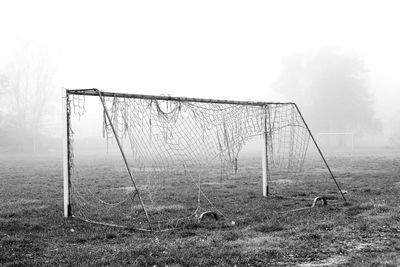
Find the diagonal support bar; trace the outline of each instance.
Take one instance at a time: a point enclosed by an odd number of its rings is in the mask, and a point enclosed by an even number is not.
[[[123,158],[125,165],[131,180],[133,184],[141,205],[142,209],[144,212],[148,222],[150,223],[150,220],[146,209],[145,208],[144,204],[136,184],[128,164],[125,154],[123,150],[120,142],[115,129],[112,122],[105,103],[104,98],[102,95],[101,91],[97,90],[98,94],[104,109],[104,111],[108,120],[118,146],[121,154]]]
[[[331,170],[316,141],[304,118],[298,107],[294,102],[293,104],[297,110],[305,126],[311,137],[313,142],[317,149],[327,168],[338,189],[344,201],[347,202],[347,201],[338,183]]]

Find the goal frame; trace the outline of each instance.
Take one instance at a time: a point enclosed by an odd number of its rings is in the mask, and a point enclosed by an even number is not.
[[[89,89],[70,89],[62,88],[62,102],[63,146],[63,174],[64,216],[66,218],[72,217],[72,210],[70,201],[71,177],[71,171],[72,167],[71,158],[72,153],[71,149],[70,122],[71,117],[70,100],[70,96],[78,95],[79,96],[88,96],[99,97],[103,107],[104,112],[111,127],[112,132],[122,157],[129,176],[139,197],[141,206],[148,220],[149,220],[145,207],[140,197],[140,193],[136,185],[134,177],[126,159],[125,154],[117,135],[104,102],[104,97],[131,98],[153,100],[176,101],[189,102],[225,104],[246,106],[249,105],[254,106],[283,105],[292,105],[298,113],[317,150],[336,185],[344,201],[347,201],[319,146],[316,141],[297,104],[293,102],[264,102],[242,101],[225,100],[181,97],[134,94],[109,92],[105,92],[95,88]],[[262,187],[263,196],[266,197],[269,195],[269,178],[268,153],[267,120],[264,116],[264,131],[261,133],[263,142],[262,153]]]

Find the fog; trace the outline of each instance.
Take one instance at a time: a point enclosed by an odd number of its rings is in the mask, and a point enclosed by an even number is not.
[[[353,132],[357,147],[373,146],[400,147],[400,74],[400,39],[397,34],[400,23],[398,12],[400,5],[394,1],[158,1],[0,1],[0,153],[20,151],[44,151],[61,149],[61,88],[97,88],[107,91],[238,100],[269,101],[288,101],[298,103],[313,133],[334,132]],[[90,124],[83,127],[88,137],[95,128]]]

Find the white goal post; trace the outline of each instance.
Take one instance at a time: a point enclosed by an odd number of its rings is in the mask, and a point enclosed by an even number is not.
[[[81,100],[82,97],[98,98],[103,110],[103,131],[107,137],[114,140],[118,146],[127,174],[133,186],[131,200],[136,202],[135,209],[141,211],[147,221],[151,221],[152,213],[158,213],[160,222],[165,216],[155,204],[154,188],[158,189],[168,177],[180,176],[179,183],[187,181],[197,189],[197,207],[194,213],[201,212],[200,199],[212,207],[212,202],[203,191],[203,171],[218,159],[221,163],[221,170],[233,165],[236,172],[238,154],[245,143],[255,136],[260,136],[262,140],[262,193],[265,197],[269,195],[269,184],[271,172],[276,169],[300,170],[303,166],[304,157],[310,140],[315,146],[343,199],[347,201],[296,103],[236,101],[133,94],[106,92],[95,89],[63,89],[63,157],[64,217],[72,217],[75,209],[71,204],[71,190],[80,190],[72,185],[71,176],[74,171],[71,113],[76,112],[80,115],[85,112],[85,107]],[[123,137],[129,140],[135,163],[129,162],[121,144]],[[169,173],[167,176],[159,173],[163,171]],[[145,188],[153,188],[147,192]],[[144,178],[139,177],[139,172]]]
[[[71,168],[70,161],[70,138],[69,133],[70,113],[69,100],[68,90],[62,88],[62,112],[63,146],[63,178],[64,210],[64,217],[71,217],[70,196],[70,187],[69,183],[70,179],[70,172]]]

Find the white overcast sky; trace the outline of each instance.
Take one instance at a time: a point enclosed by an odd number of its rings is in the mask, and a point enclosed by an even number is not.
[[[272,91],[271,84],[279,74],[282,57],[298,52],[311,51],[327,45],[336,45],[352,51],[364,59],[370,72],[378,107],[394,107],[399,100],[400,80],[400,1],[325,1],[321,0],[313,1],[302,0],[290,1],[199,1],[61,1],[35,1],[1,0],[0,5],[0,60],[5,62],[17,39],[32,41],[44,46],[59,65],[59,75],[57,86],[71,88],[94,88],[148,94],[166,94],[182,96],[250,100],[279,100],[280,96]],[[381,109],[380,116],[393,116],[388,110]]]

